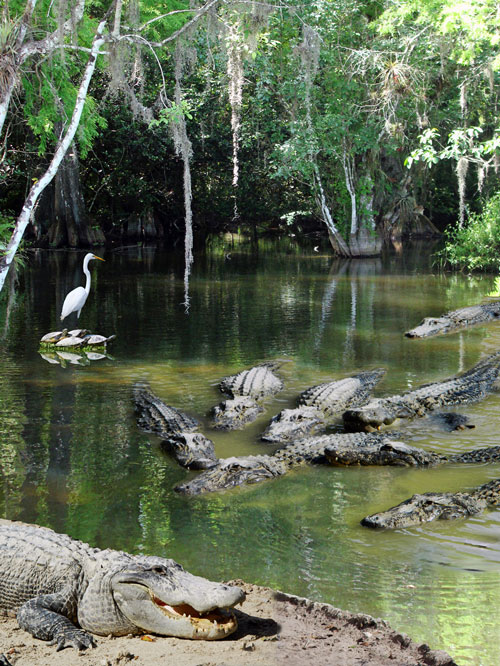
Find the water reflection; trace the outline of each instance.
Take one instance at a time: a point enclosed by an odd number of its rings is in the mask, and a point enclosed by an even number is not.
[[[75,351],[71,352],[58,350],[59,351],[49,351],[39,352],[41,358],[49,363],[59,365],[65,368],[68,364],[77,365],[88,365],[92,362],[107,359],[114,359],[110,355],[97,352],[87,351],[83,351],[79,352]]]
[[[369,368],[386,367],[387,373],[375,393],[385,396],[453,375],[500,347],[500,329],[494,324],[426,341],[410,341],[401,334],[425,317],[477,302],[491,289],[495,277],[433,274],[424,247],[420,256],[390,255],[365,262],[345,262],[291,245],[216,246],[196,258],[191,283],[190,316],[183,311],[183,260],[153,247],[134,246],[106,253],[106,263],[93,273],[93,287],[80,319],[82,327],[116,334],[112,358],[46,357],[37,352],[40,336],[56,328],[63,297],[80,280],[81,253],[36,251],[18,277],[20,288],[7,291],[0,301],[0,437],[0,509],[3,516],[47,525],[99,546],[174,556],[195,573],[221,579],[239,577],[387,618],[396,628],[453,653],[459,663],[488,665],[500,662],[498,640],[500,512],[490,511],[465,521],[442,523],[390,533],[373,533],[359,526],[360,517],[386,508],[417,492],[467,489],[500,476],[500,465],[447,465],[434,470],[305,468],[258,486],[200,498],[178,497],[171,488],[191,475],[162,453],[157,439],[137,430],[130,391],[135,381],[146,381],[163,400],[199,418],[221,457],[269,451],[258,439],[272,415],[295,402],[297,394],[309,386]],[[271,357],[289,359],[282,369],[286,390],[265,402],[266,413],[242,432],[208,432],[207,410],[221,400],[216,384],[224,376]],[[449,434],[429,419],[404,425],[409,442],[445,454],[498,443],[498,393],[479,404],[460,408],[476,426],[475,430]]]

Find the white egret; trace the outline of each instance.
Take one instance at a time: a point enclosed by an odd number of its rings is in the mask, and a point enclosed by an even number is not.
[[[76,311],[78,318],[90,292],[91,280],[91,276],[88,267],[89,261],[96,259],[103,261],[105,260],[91,253],[87,253],[83,262],[83,271],[86,276],[86,282],[85,287],[79,286],[68,293],[64,301],[61,313],[61,320],[65,319],[69,314]]]

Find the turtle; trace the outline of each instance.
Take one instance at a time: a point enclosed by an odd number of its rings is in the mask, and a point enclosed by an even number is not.
[[[74,329],[68,332],[68,336],[73,336],[82,338],[90,334],[90,331],[89,331],[85,329]]]
[[[58,341],[55,345],[56,348],[67,347],[78,347],[82,346],[85,342],[84,338],[80,338],[75,336],[69,336]]]
[[[84,346],[104,346],[109,341],[113,340],[117,335],[112,335],[108,337],[103,336],[93,334],[95,335],[88,335],[83,338],[84,342]]]
[[[63,329],[62,331],[52,332],[48,333],[41,338],[40,343],[47,344],[54,344],[64,338],[68,336],[68,329]]]

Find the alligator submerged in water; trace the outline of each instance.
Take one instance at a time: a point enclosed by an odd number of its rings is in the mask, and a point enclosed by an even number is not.
[[[324,383],[310,388],[301,393],[297,401],[298,407],[294,409],[284,409],[272,419],[269,425],[262,435],[262,440],[274,443],[283,443],[297,437],[302,437],[309,434],[318,427],[327,425],[349,407],[361,405],[368,400],[371,390],[386,372],[382,368],[372,371],[362,372],[354,376],[335,381]]]
[[[162,438],[162,447],[168,450],[181,466],[191,469],[206,469],[216,464],[217,460],[213,442],[197,431],[200,425],[198,421],[192,417],[175,408],[165,404],[144,385],[135,385],[133,392],[134,401],[137,414],[137,424],[144,430],[155,434]]]
[[[211,640],[223,638],[235,631],[237,623],[233,614],[225,610],[243,601],[245,594],[240,588],[210,581],[189,573],[173,560],[152,556],[137,556],[113,550],[101,550],[44,527],[0,519],[0,610],[17,616],[20,627],[39,639],[52,641],[58,650],[68,647],[83,649],[96,645],[91,634],[118,636],[149,633],[185,638]]]
[[[500,446],[496,446],[476,449],[460,454],[444,455],[431,452],[394,440],[396,433],[392,433],[392,438],[385,440],[368,440],[354,444],[341,440],[336,440],[326,447],[324,453],[327,460],[331,465],[339,466],[368,465],[401,466],[430,467],[445,463],[483,463],[500,461]]]
[[[175,487],[176,491],[183,494],[192,495],[227,489],[241,485],[258,483],[264,480],[283,475],[293,468],[305,464],[326,463],[325,452],[326,448],[338,441],[346,442],[353,448],[366,442],[386,442],[394,437],[388,433],[364,433],[335,434],[304,438],[280,448],[271,455],[263,454],[219,459],[217,464],[190,480]]]
[[[176,491],[183,494],[194,495],[232,488],[240,485],[253,484],[285,474],[291,469],[306,464],[329,464],[335,466],[369,465],[431,467],[446,463],[461,463],[477,464],[500,461],[500,446],[489,447],[471,450],[461,454],[443,455],[423,450],[396,440],[397,433],[368,432],[352,433],[325,435],[300,439],[279,449],[272,455],[254,455],[219,459],[217,464],[189,481],[175,487]]]
[[[219,387],[221,391],[230,397],[210,410],[213,420],[212,425],[215,429],[228,430],[238,429],[255,420],[263,410],[262,406],[257,402],[263,398],[275,394],[283,389],[284,383],[274,372],[282,365],[278,362],[266,362],[231,376],[226,377],[221,380]]]
[[[461,308],[447,313],[436,318],[424,318],[422,322],[416,327],[406,332],[405,336],[411,338],[420,338],[429,337],[440,334],[451,333],[469,326],[488,322],[500,318],[500,301]]]
[[[482,399],[489,392],[493,390],[500,374],[500,351],[483,359],[468,371],[443,381],[426,384],[415,390],[391,397],[374,399],[364,406],[347,410],[343,415],[343,419],[346,430],[353,431],[368,430],[391,424],[397,419],[413,418],[419,416],[423,416],[428,412],[445,405],[454,405],[468,403]]]
[[[466,517],[480,513],[489,506],[500,506],[500,479],[495,479],[468,492],[446,493],[427,493],[414,495],[409,499],[386,511],[365,517],[360,523],[364,526],[374,528],[406,528],[439,519],[444,520],[449,520]]]

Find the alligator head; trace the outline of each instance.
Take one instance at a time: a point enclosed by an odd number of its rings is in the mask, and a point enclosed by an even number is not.
[[[386,399],[374,399],[367,405],[360,407],[347,410],[342,415],[344,426],[347,431],[371,431],[379,428],[383,425],[390,425],[398,418],[399,414],[398,408]]]
[[[405,336],[411,338],[421,338],[435,335],[446,331],[454,323],[447,317],[442,317],[438,318],[424,318],[422,322],[415,328],[405,333]]]
[[[207,469],[215,465],[217,461],[213,442],[207,438],[201,433],[192,433],[184,432],[171,435],[162,442],[162,447],[169,451],[180,465],[189,469]]]
[[[316,408],[309,406],[304,406],[294,409],[285,409],[271,419],[269,425],[261,436],[261,439],[268,442],[277,443],[285,442],[297,437],[301,437],[311,432],[315,427],[323,422],[324,418],[321,413]]]
[[[176,561],[152,556],[128,556],[120,552],[116,564],[103,566],[103,574],[93,576],[78,609],[78,619],[82,628],[98,635],[117,634],[116,622],[121,623],[121,633],[137,633],[148,632],[191,639],[214,640],[223,638],[237,630],[237,621],[233,614],[226,610],[243,601],[246,595],[240,588],[210,581],[187,572]],[[112,597],[114,609],[104,608],[103,595],[108,589]],[[105,558],[111,551],[102,551]]]
[[[439,519],[449,520],[476,514],[481,512],[486,506],[487,502],[483,499],[478,498],[471,494],[464,492],[460,493],[433,493],[417,494],[398,505],[386,511],[368,516],[362,519],[361,524],[366,527],[377,528],[406,528]]]
[[[229,430],[241,428],[247,423],[254,421],[263,410],[251,396],[237,396],[234,398],[223,401],[212,409],[212,413],[213,421],[212,426],[217,429],[224,430]]]
[[[226,489],[246,484],[258,483],[263,480],[284,474],[288,467],[282,462],[273,458],[273,456],[261,455],[263,456],[249,456],[235,457],[219,460],[217,465],[207,470],[188,482],[176,486],[175,490],[180,493],[190,495],[197,495],[202,493]]]
[[[385,440],[381,442],[369,441],[353,445],[348,443],[336,443],[325,448],[325,455],[329,463],[336,466],[348,465],[380,465],[403,466],[426,466],[435,465],[447,461],[446,457],[422,450],[398,441]]]

